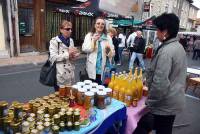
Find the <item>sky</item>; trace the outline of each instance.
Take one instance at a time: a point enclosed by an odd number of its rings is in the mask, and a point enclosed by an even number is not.
[[[193,5],[194,5],[199,8],[200,8],[200,0],[193,0]],[[197,18],[200,18],[200,11],[199,9],[197,16]]]

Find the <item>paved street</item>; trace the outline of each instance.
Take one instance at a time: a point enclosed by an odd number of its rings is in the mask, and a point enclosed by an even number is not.
[[[22,64],[24,65],[20,65],[10,66],[0,67],[0,100],[7,100],[5,101],[11,102],[15,100],[17,100],[21,102],[25,102],[29,100],[34,99],[37,97],[48,95],[49,93],[54,92],[52,88],[41,85],[38,80],[39,78],[39,72],[42,65],[43,64]],[[187,100],[186,109],[184,112],[177,116],[176,120],[175,125],[179,125],[175,127],[174,126],[173,133],[176,134],[199,134],[200,132],[199,122],[200,118],[199,114],[198,114],[200,110],[200,100],[196,98],[195,99],[191,97],[187,97]],[[76,77],[76,81],[78,81],[78,75],[80,70],[82,70],[85,65],[85,59],[83,58],[75,62],[76,70],[75,75]],[[200,67],[200,61],[195,61],[191,60],[191,53],[188,57],[188,66],[191,67]],[[123,59],[124,57],[123,66],[118,66],[117,71],[127,70],[128,66],[128,57],[124,55]],[[199,94],[195,95],[190,91],[187,92],[191,95],[197,96]],[[184,125],[182,126],[178,126],[180,125]]]

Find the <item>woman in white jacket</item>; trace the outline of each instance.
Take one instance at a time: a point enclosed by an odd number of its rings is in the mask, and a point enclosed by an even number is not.
[[[114,48],[111,37],[108,34],[107,36],[107,32],[104,19],[100,17],[98,17],[95,21],[95,22],[92,28],[91,32],[88,33],[85,37],[82,47],[82,51],[86,52],[87,54],[86,68],[89,78],[93,80],[99,84],[102,84],[102,82],[105,66],[108,66],[106,65],[111,64],[112,57],[114,56],[115,52],[114,53]]]
[[[74,43],[72,38],[70,38],[72,30],[72,23],[66,20],[63,20],[60,25],[60,35],[57,36],[52,38],[50,41],[49,52],[50,50],[50,60],[52,63],[56,62],[56,66],[57,76],[56,74],[57,81],[57,85],[54,86],[55,90],[57,91],[60,86],[62,86],[71,85],[74,80],[74,70],[75,68],[71,61],[75,59],[76,59],[79,54],[77,49],[74,47]]]

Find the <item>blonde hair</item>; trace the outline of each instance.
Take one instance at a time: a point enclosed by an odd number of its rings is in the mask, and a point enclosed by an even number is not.
[[[108,29],[108,33],[112,33],[115,37],[117,34],[117,30],[115,28],[111,27]]]
[[[72,26],[72,23],[71,22],[66,20],[62,20],[59,26],[60,29],[62,29],[66,26]]]

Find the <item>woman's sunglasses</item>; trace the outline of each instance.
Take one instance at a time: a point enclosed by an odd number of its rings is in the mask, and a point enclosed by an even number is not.
[[[64,30],[69,31],[71,30],[72,32],[72,28],[63,28]]]

